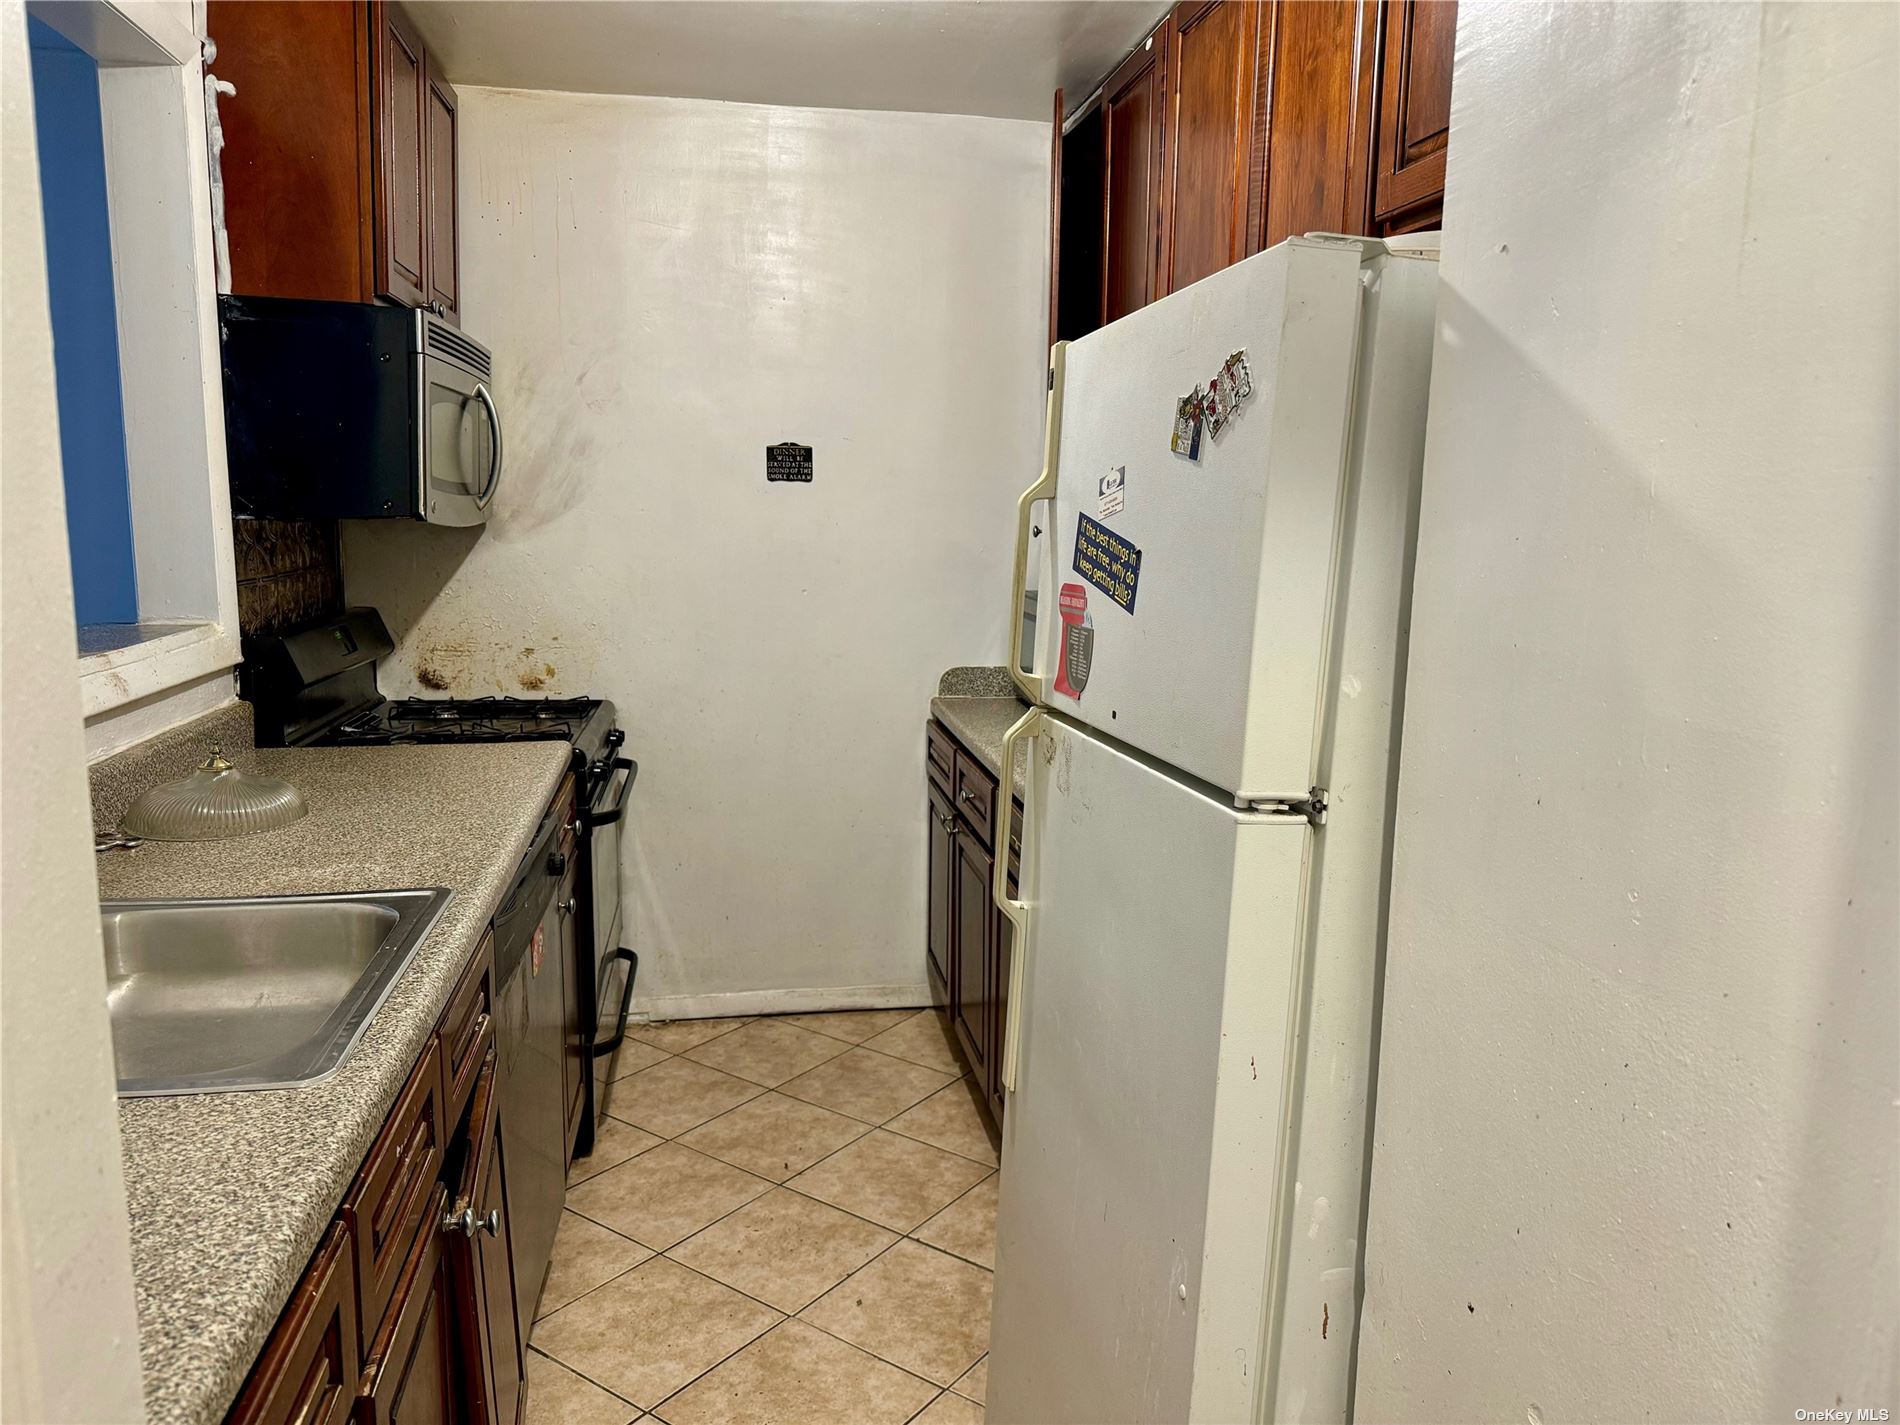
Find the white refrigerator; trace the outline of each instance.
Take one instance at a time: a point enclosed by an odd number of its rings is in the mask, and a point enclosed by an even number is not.
[[[999,857],[997,896],[1016,927],[1005,1056],[1006,1101],[988,1394],[992,1425],[1343,1420],[1348,1418],[1405,642],[1437,281],[1435,236],[1388,242],[1315,236],[1287,241],[1053,352],[1046,468],[1019,508],[1018,581],[1032,521],[1046,525],[1034,659],[1010,661],[1033,704],[1005,748],[1028,747],[1020,898],[1009,899]]]

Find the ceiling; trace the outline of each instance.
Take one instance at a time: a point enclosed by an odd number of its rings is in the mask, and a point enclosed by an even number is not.
[[[1047,120],[1054,88],[1064,87],[1071,108],[1149,31],[1169,6],[1164,0],[676,0],[430,0],[407,9],[453,83],[515,88],[700,98],[792,106],[898,110]]]

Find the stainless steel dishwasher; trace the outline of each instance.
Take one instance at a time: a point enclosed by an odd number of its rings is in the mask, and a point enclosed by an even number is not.
[[[512,1229],[518,1321],[532,1322],[563,1206],[565,1188],[563,1074],[563,985],[556,894],[565,864],[555,845],[560,823],[551,812],[543,820],[494,919],[498,1034],[498,1065],[505,1190]]]

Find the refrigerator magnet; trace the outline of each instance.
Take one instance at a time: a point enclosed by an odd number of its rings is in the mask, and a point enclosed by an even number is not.
[[[1109,597],[1117,606],[1132,615],[1135,610],[1142,554],[1138,547],[1082,511],[1078,511],[1072,568],[1075,573]]]
[[[1175,454],[1184,456],[1190,460],[1198,459],[1204,403],[1203,391],[1198,386],[1190,393],[1177,400],[1174,425],[1169,447]]]
[[[1210,437],[1217,439],[1232,414],[1233,406],[1230,391],[1224,377],[1226,372],[1224,367],[1208,384],[1206,402],[1206,424]]]
[[[1236,403],[1249,399],[1254,394],[1250,370],[1244,348],[1230,355],[1225,368],[1233,389]]]
[[[1124,508],[1125,466],[1117,466],[1098,479],[1098,513],[1101,518],[1107,518],[1120,512]]]
[[[1054,685],[1057,691],[1079,701],[1088,681],[1091,663],[1094,627],[1088,611],[1086,586],[1078,583],[1065,583],[1060,587],[1058,609],[1062,624],[1058,650],[1058,665]]]

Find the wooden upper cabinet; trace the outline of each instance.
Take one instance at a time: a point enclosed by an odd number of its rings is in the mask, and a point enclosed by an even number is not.
[[[1365,230],[1365,188],[1369,162],[1371,107],[1370,65],[1377,32],[1376,0],[1308,0],[1274,7],[1262,45],[1262,127],[1267,139],[1259,191],[1258,226],[1251,251],[1263,249],[1296,235],[1314,231],[1357,233]]]
[[[459,308],[455,95],[401,9],[385,0],[209,0],[206,25],[218,51],[211,70],[238,88],[219,103],[226,144],[221,159],[234,291],[239,294],[432,305],[454,318]]]
[[[1105,324],[1144,306],[1157,295],[1161,229],[1161,188],[1165,112],[1167,27],[1164,23],[1109,79],[1101,100],[1105,133],[1105,199],[1101,320]]]
[[[1166,125],[1162,273],[1157,296],[1181,288],[1238,260],[1247,253],[1247,200],[1254,134],[1254,94],[1259,28],[1264,7],[1255,0],[1184,0],[1169,16],[1166,42],[1171,121]]]
[[[420,39],[397,8],[379,3],[372,6],[378,91],[376,270],[378,294],[410,306],[426,305],[427,257],[425,225],[428,205],[425,94],[427,89],[426,64]]]
[[[1442,206],[1449,125],[1457,8],[1455,0],[1385,0],[1376,165],[1373,189],[1373,216],[1383,233],[1435,225]]]
[[[457,224],[457,101],[453,89],[431,70],[427,76],[424,133],[427,156],[427,224],[429,236],[429,297],[446,315],[456,315],[459,309],[459,238]]]
[[[372,180],[368,8],[281,0],[212,0],[207,9],[207,31],[218,51],[209,68],[238,89],[217,106],[225,140],[221,161],[233,288],[239,294],[365,301],[372,290],[369,212]]]

